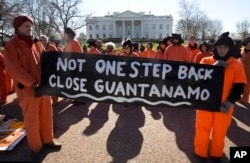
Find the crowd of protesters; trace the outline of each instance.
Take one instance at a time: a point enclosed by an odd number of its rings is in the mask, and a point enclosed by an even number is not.
[[[33,36],[33,19],[26,15],[16,15],[13,21],[14,37],[4,45],[4,49],[0,55],[0,105],[4,105],[7,101],[8,94],[16,92],[23,114],[28,143],[33,155],[38,155],[42,147],[61,149],[61,144],[53,140],[53,131],[52,106],[58,104],[58,97],[52,97],[44,96],[36,97],[34,91],[41,83],[41,77],[40,56],[43,51],[52,51],[67,52],[84,53],[98,55],[110,55],[136,57],[165,60],[169,60],[194,63],[199,64],[210,64],[216,66],[221,66],[225,68],[225,73],[220,112],[210,112],[202,110],[196,110],[196,117],[194,147],[194,153],[201,159],[206,159],[208,156],[208,149],[210,149],[210,154],[212,158],[219,160],[223,156],[224,139],[227,133],[227,130],[230,125],[233,113],[234,103],[238,101],[244,104],[249,102],[250,86],[250,39],[246,39],[243,43],[240,49],[236,47],[233,41],[229,36],[229,33],[224,33],[211,45],[205,42],[198,45],[196,38],[192,35],[188,41],[188,45],[184,46],[181,34],[174,34],[159,41],[158,49],[154,49],[153,43],[147,42],[145,45],[134,42],[130,39],[125,40],[122,44],[122,48],[118,51],[114,42],[108,42],[104,44],[102,40],[97,40],[89,41],[87,46],[83,45],[75,38],[76,34],[74,30],[68,27],[64,29],[64,39],[66,44],[63,49],[56,41],[49,40],[48,36],[42,35],[37,39]],[[84,101],[74,100],[72,104],[84,104]],[[210,134],[212,140],[209,148]]]

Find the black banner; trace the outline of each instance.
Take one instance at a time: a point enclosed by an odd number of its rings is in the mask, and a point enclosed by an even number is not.
[[[220,106],[223,82],[224,78],[224,68],[211,65],[205,65],[173,61],[166,61],[154,59],[118,56],[94,55],[74,53],[47,52],[42,54],[41,58],[42,74],[42,83],[37,92],[40,95],[44,94],[72,99],[79,99],[97,102],[125,104],[148,106],[164,106],[180,108],[201,109],[211,111],[218,111]]]

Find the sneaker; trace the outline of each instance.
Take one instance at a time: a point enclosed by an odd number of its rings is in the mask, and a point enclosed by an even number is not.
[[[52,141],[52,142],[44,144],[44,148],[45,147],[53,149],[57,149],[60,150],[62,146],[62,144],[58,142],[54,141]]]

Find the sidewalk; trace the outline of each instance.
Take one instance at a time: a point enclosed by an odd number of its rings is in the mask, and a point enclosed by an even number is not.
[[[78,163],[82,162],[101,163],[107,163],[111,162],[118,163],[188,163],[196,163],[197,161],[193,154],[193,144],[195,125],[195,111],[187,109],[166,109],[138,107],[128,107],[120,105],[113,105],[93,103],[88,102],[83,105],[73,106],[69,100],[62,100],[54,108],[54,118],[55,138],[64,145],[59,152],[45,151],[42,163],[49,163]],[[244,105],[237,103],[235,110],[234,115],[225,143],[223,162],[229,162],[229,147],[234,146],[250,146],[250,104]],[[30,156],[26,138],[11,151],[0,151],[0,162],[34,162]],[[1,107],[0,113],[8,115],[16,118],[22,120],[22,115],[14,93],[8,97],[8,103]]]

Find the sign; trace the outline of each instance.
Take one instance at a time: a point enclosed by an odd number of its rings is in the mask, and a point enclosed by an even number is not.
[[[201,109],[211,111],[219,111],[224,77],[224,68],[211,65],[204,65],[184,62],[170,61],[153,59],[119,56],[95,55],[76,53],[44,52],[41,57],[42,75],[42,84],[37,91],[38,96],[42,94],[67,98],[72,99],[78,99],[99,102],[137,105],[146,106],[153,106],[195,109]]]
[[[17,130],[11,129],[7,129],[5,130],[0,130],[0,151],[9,151],[13,149],[26,135],[25,130],[23,129],[15,129]]]

